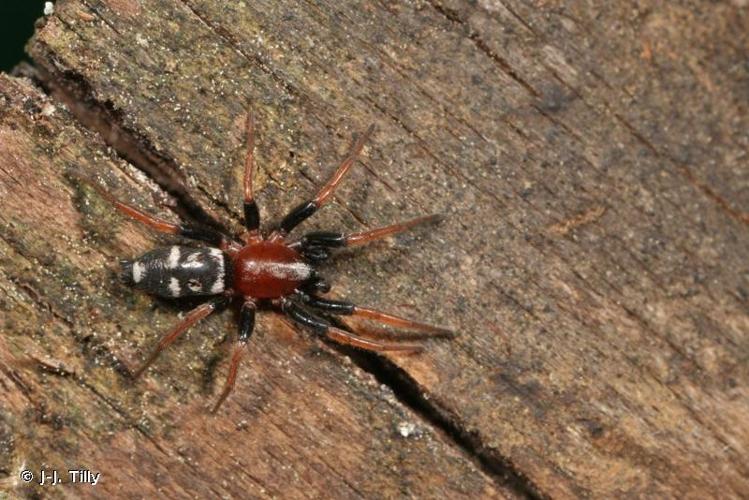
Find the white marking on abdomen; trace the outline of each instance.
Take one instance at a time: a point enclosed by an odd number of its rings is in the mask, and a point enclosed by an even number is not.
[[[132,276],[134,283],[139,283],[142,279],[145,274],[146,270],[144,264],[137,261],[133,263],[132,272]]]
[[[189,254],[181,266],[183,268],[200,268],[205,264],[201,259],[201,254],[198,250]]]
[[[169,290],[174,297],[176,297],[180,296],[181,292],[181,287],[177,278],[172,277],[170,280],[168,287]]]
[[[171,269],[175,269],[178,265],[181,254],[180,250],[178,246],[173,246],[170,251],[167,262],[167,268]]]
[[[225,259],[224,255],[222,251],[217,249],[211,249],[210,254],[214,258],[218,265],[218,270],[216,274],[216,280],[211,288],[211,293],[218,294],[224,291],[225,285]]]

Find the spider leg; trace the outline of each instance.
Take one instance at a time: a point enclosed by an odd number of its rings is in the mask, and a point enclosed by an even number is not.
[[[368,129],[356,140],[346,157],[339,166],[335,173],[321,189],[313,199],[302,203],[289,212],[282,220],[276,232],[282,236],[287,234],[299,224],[317,211],[321,206],[327,202],[342,179],[353,164],[363,148],[364,145],[371,135],[374,129],[374,125],[370,125]]]
[[[220,299],[215,299],[199,306],[190,311],[187,315],[164,336],[160,340],[145,362],[133,373],[133,379],[138,378],[153,362],[161,352],[192,326],[212,313],[224,299],[222,296]]]
[[[414,353],[423,351],[423,346],[416,344],[399,344],[382,342],[364,338],[343,330],[331,326],[326,333],[326,336],[338,343],[376,352],[389,352],[394,351]]]
[[[252,334],[254,329],[256,308],[256,303],[251,299],[246,299],[241,309],[240,314],[239,334],[233,350],[229,370],[225,384],[221,394],[211,411],[213,414],[217,411],[233,389],[236,380],[238,369],[241,359],[245,352],[248,341]]]
[[[299,290],[306,293],[310,294],[319,293],[326,293],[330,291],[331,287],[330,283],[314,271],[313,270],[312,276],[305,282],[300,285]]]
[[[357,306],[349,302],[325,299],[305,294],[298,294],[307,306],[324,311],[330,314],[343,315],[348,315],[373,320],[393,327],[400,328],[422,332],[433,336],[452,337],[456,334],[452,330],[442,327],[432,325],[411,320],[373,309]]]
[[[345,235],[341,233],[323,231],[311,232],[304,235],[299,242],[291,245],[293,247],[299,247],[304,255],[316,262],[324,260],[329,256],[328,248],[349,247],[358,246],[402,232],[420,224],[433,222],[441,219],[440,214],[419,217],[408,221],[366,231]]]
[[[260,219],[259,210],[253,196],[253,189],[252,189],[254,165],[254,119],[252,113],[248,112],[246,123],[247,149],[244,170],[244,224],[247,230],[251,234],[256,234],[260,225]]]
[[[414,344],[381,342],[376,340],[368,339],[359,336],[332,326],[321,318],[308,311],[292,300],[284,299],[281,303],[281,308],[284,314],[300,325],[308,327],[317,333],[323,335],[332,340],[341,344],[350,345],[359,348],[372,351],[379,352],[399,351],[404,352],[419,352],[424,348],[420,345]]]
[[[189,224],[176,224],[152,215],[119,200],[95,183],[87,179],[78,177],[78,179],[94,189],[99,194],[112,204],[118,210],[128,216],[152,228],[159,232],[170,234],[174,234],[188,238],[209,243],[217,246],[223,249],[228,248],[230,244],[229,239],[221,233],[213,229]]]

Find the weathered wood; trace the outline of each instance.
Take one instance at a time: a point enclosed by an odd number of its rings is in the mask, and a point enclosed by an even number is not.
[[[249,102],[258,120],[258,194],[266,221],[312,192],[340,157],[350,133],[373,121],[379,128],[366,156],[327,209],[308,226],[357,230],[424,213],[446,212],[450,223],[398,239],[409,245],[380,245],[347,254],[327,271],[337,284],[336,294],[367,304],[451,324],[463,334],[454,342],[431,342],[424,356],[391,358],[378,369],[392,370],[411,398],[461,438],[494,474],[506,469],[519,492],[562,496],[748,496],[749,444],[746,354],[749,328],[749,176],[745,54],[749,13],[737,3],[686,2],[665,6],[658,2],[602,4],[594,11],[587,2],[525,4],[517,1],[338,3],[90,0],[60,2],[29,48],[50,89],[67,101],[91,104],[90,125],[118,132],[107,137],[120,151],[181,194],[183,185],[226,224],[237,225],[241,198],[242,121]],[[161,437],[176,400],[192,402],[201,388],[199,374],[215,344],[184,344],[160,364],[150,381],[161,395],[179,379],[184,396],[165,400],[162,413],[136,386],[125,394],[104,390],[111,402],[133,397]],[[294,384],[269,371],[295,348],[303,352],[313,344],[290,333],[273,343],[261,343],[217,426],[247,418],[249,428],[264,429],[256,417],[263,383]],[[130,358],[154,333],[136,323],[147,300],[120,291],[118,297],[129,309],[101,308],[105,352]],[[113,367],[81,368],[76,373],[121,385]],[[114,258],[136,248],[99,236],[94,243]],[[316,373],[315,359],[294,359],[294,373]],[[167,432],[186,437],[183,429],[207,424],[191,417]],[[85,352],[74,357],[80,364],[96,356]],[[147,312],[165,322],[169,310]],[[344,477],[358,489],[361,477]],[[297,402],[283,399],[289,413]],[[83,342],[73,336],[71,350]]]
[[[333,493],[342,497],[410,495],[436,497],[505,496],[468,456],[396,399],[390,390],[326,347],[268,318],[261,320],[230,411],[214,419],[205,409],[212,400],[210,382],[216,370],[223,384],[223,362],[217,370],[221,341],[233,324],[231,313],[207,321],[160,358],[152,374],[131,385],[123,375],[140,361],[155,338],[178,318],[173,306],[148,307],[152,300],[127,289],[117,281],[117,258],[142,252],[165,240],[118,216],[109,204],[89,188],[81,188],[74,176],[103,177],[120,197],[157,212],[152,198],[160,192],[127,164],[114,158],[91,134],[79,129],[73,117],[26,82],[0,76],[0,209],[2,273],[0,277],[0,306],[4,315],[0,340],[2,455],[3,486],[12,492],[69,495],[153,497],[159,493],[206,498],[215,495],[250,496],[321,497]],[[22,469],[41,470],[91,469],[101,473],[101,482],[95,487],[76,485],[27,487],[18,477]]]

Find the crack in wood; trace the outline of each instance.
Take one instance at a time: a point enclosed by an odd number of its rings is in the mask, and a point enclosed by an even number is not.
[[[623,232],[616,224],[608,224],[619,217],[637,222],[637,214],[642,214],[645,208],[639,203],[632,203],[630,193],[621,188],[608,187],[612,181],[620,180],[606,171],[607,164],[602,165],[601,158],[587,152],[586,147],[595,146],[599,137],[589,138],[586,131],[586,125],[559,119],[562,114],[554,114],[564,107],[562,100],[551,94],[548,101],[536,101],[521,91],[512,94],[519,94],[520,105],[528,108],[530,118],[539,122],[540,126],[526,124],[518,119],[515,126],[505,114],[499,118],[507,122],[507,127],[526,140],[520,142],[522,146],[529,146],[530,152],[524,158],[525,166],[529,166],[529,176],[538,175],[540,180],[533,180],[550,195],[539,199],[556,200],[572,193],[572,196],[580,195],[579,198],[568,203],[550,203],[548,208],[555,209],[561,214],[581,214],[568,218],[555,228],[566,235],[576,227],[594,222],[601,215],[586,215],[586,207],[601,207],[606,210],[606,224],[596,224],[588,228],[589,230],[576,232],[569,239],[546,234],[531,235],[527,229],[539,229],[533,223],[540,222],[539,232],[547,233],[548,230],[555,227],[553,217],[543,217],[546,207],[536,200],[522,195],[522,186],[515,189],[511,185],[509,192],[521,197],[523,201],[516,206],[503,190],[501,199],[496,194],[486,205],[510,212],[510,221],[503,222],[503,228],[510,228],[509,237],[526,237],[527,244],[522,249],[533,255],[533,258],[548,260],[538,267],[539,273],[531,266],[532,259],[518,258],[518,247],[507,244],[506,265],[528,265],[519,272],[524,274],[516,298],[514,285],[495,280],[512,292],[504,292],[497,287],[498,294],[487,289],[488,285],[481,292],[502,303],[498,308],[504,313],[511,314],[519,323],[526,324],[526,315],[546,325],[556,325],[553,315],[566,320],[556,338],[566,334],[572,337],[583,334],[596,334],[603,330],[603,326],[613,326],[613,334],[607,328],[606,339],[599,342],[597,334],[578,344],[586,349],[584,352],[595,359],[600,355],[608,354],[613,357],[602,342],[608,342],[614,349],[634,347],[632,354],[624,352],[618,367],[632,372],[638,381],[646,385],[654,381],[654,385],[666,385],[671,394],[664,391],[650,393],[659,396],[669,411],[683,412],[677,405],[685,406],[689,412],[680,418],[697,431],[690,438],[686,433],[680,434],[682,426],[665,426],[673,432],[666,438],[656,440],[657,445],[671,448],[658,449],[685,450],[687,455],[706,457],[709,450],[717,450],[730,459],[741,460],[736,457],[742,443],[737,439],[733,449],[726,450],[723,445],[733,439],[720,427],[724,422],[731,422],[731,418],[718,418],[709,412],[713,403],[722,403],[722,408],[729,410],[727,413],[737,408],[718,399],[734,392],[723,388],[711,393],[713,380],[710,373],[709,358],[703,359],[701,355],[714,355],[716,348],[720,354],[716,358],[719,363],[732,357],[721,353],[724,346],[730,355],[736,352],[736,344],[728,345],[723,336],[731,343],[730,328],[736,324],[723,323],[729,331],[721,331],[719,321],[714,325],[701,316],[710,316],[710,307],[714,304],[719,315],[724,304],[720,303],[722,289],[718,283],[711,287],[702,286],[698,283],[691,287],[692,280],[681,274],[676,266],[681,263],[678,259],[684,259],[684,268],[695,273],[695,280],[702,279],[705,265],[718,265],[721,263],[700,251],[707,250],[707,242],[723,243],[721,239],[726,233],[711,233],[695,228],[695,234],[705,234],[704,249],[692,244],[693,240],[682,232],[670,233],[664,242],[670,247],[661,253],[649,250],[649,228],[632,227],[632,233],[644,239],[630,237],[626,229]],[[387,378],[387,373],[391,374],[390,388],[401,392],[396,397],[402,399],[415,398],[416,403],[404,403],[403,406],[413,408],[421,397],[427,406],[424,411],[446,419],[446,424],[456,433],[456,439],[464,439],[464,452],[476,460],[476,453],[485,453],[488,464],[484,470],[493,478],[504,470],[502,467],[509,468],[511,472],[524,471],[531,478],[528,485],[521,476],[520,485],[512,490],[524,496],[533,496],[534,488],[544,488],[550,495],[557,491],[555,482],[563,483],[568,480],[578,486],[585,473],[580,473],[582,463],[591,467],[584,470],[598,471],[599,462],[586,461],[588,457],[614,458],[624,466],[626,471],[642,472],[643,483],[638,479],[628,493],[652,491],[651,489],[660,480],[664,485],[672,486],[672,481],[678,480],[678,488],[688,488],[691,477],[702,474],[697,480],[700,484],[713,484],[710,470],[703,473],[697,465],[682,475],[665,467],[670,457],[665,452],[653,453],[653,458],[665,457],[664,462],[645,462],[642,457],[649,459],[650,454],[642,454],[636,443],[623,443],[612,431],[616,431],[618,423],[609,422],[605,426],[595,418],[589,418],[589,414],[569,421],[570,427],[564,428],[559,418],[550,419],[534,428],[535,421],[528,421],[511,426],[510,432],[498,432],[488,424],[478,423],[466,414],[475,409],[474,403],[479,400],[462,401],[463,407],[434,400],[431,393],[424,396],[422,383],[438,394],[445,394],[420,378],[411,378],[411,371],[398,373],[399,368],[388,360],[369,355],[360,356],[360,359],[369,359],[378,366],[370,367],[367,370],[374,375]],[[734,229],[737,227],[728,218],[720,216],[719,210],[711,210],[711,203],[702,202],[699,191],[689,189],[684,182],[680,182],[678,169],[681,163],[668,155],[668,146],[659,147],[664,150],[662,158],[654,148],[647,148],[647,151],[637,146],[653,137],[638,136],[639,130],[627,130],[628,123],[617,124],[611,115],[617,114],[613,109],[621,108],[614,99],[598,96],[595,91],[601,88],[619,91],[619,98],[625,93],[631,97],[638,94],[611,85],[595,72],[590,72],[595,78],[588,78],[578,85],[580,91],[569,85],[549,65],[533,61],[530,66],[524,64],[524,59],[533,56],[523,50],[518,55],[515,47],[506,48],[501,42],[506,40],[504,31],[499,41],[493,37],[491,29],[483,30],[483,23],[473,23],[473,12],[461,20],[464,11],[447,9],[441,15],[458,24],[455,27],[466,39],[462,46],[470,53],[477,49],[478,60],[481,61],[481,67],[491,70],[502,63],[509,64],[509,60],[514,67],[509,69],[517,73],[518,78],[529,77],[528,85],[532,83],[540,89],[541,94],[545,94],[544,77],[572,90],[579,100],[584,113],[595,113],[595,119],[605,126],[615,130],[617,137],[622,137],[622,145],[648,159],[646,165],[665,177],[668,174],[668,187],[676,186],[681,194],[686,193],[700,203],[710,214],[715,213],[715,218]],[[544,183],[545,175],[538,172],[534,162],[538,157],[545,157],[543,152],[549,146],[544,140],[543,131],[553,132],[555,138],[563,138],[561,152],[570,156],[562,156],[563,161],[580,162],[586,167],[575,171],[583,179],[580,183],[574,182],[574,191],[565,189],[568,185],[560,181],[559,189],[552,189]],[[198,2],[189,2],[196,7],[189,7],[216,36],[216,43],[222,43],[219,37],[229,43],[231,49],[245,48],[252,57],[254,50],[246,48],[255,46],[250,44],[237,31],[232,31],[234,25],[227,27],[216,22],[210,9]],[[399,110],[393,110],[394,107],[372,105],[386,116],[392,119],[417,140],[417,145],[428,151],[432,147],[435,136],[448,136],[448,134],[459,141],[462,130],[453,124],[435,133],[424,135],[418,124],[415,127],[406,119],[406,125],[410,125],[411,131],[391,115],[399,116]],[[612,404],[613,415],[628,415],[631,405],[637,405],[639,394],[628,393],[627,382],[612,382],[618,390]],[[697,223],[703,221],[685,208],[688,206],[680,201],[680,196],[665,197],[654,207],[659,211],[670,215],[669,210],[691,218],[686,222]],[[720,195],[699,180],[701,178],[711,180],[694,161],[694,173],[688,168],[682,174],[694,186],[720,205]],[[538,37],[540,33],[541,40],[558,48],[565,44],[551,37],[544,37],[544,22],[527,22],[503,3],[493,3],[510,11],[517,20]],[[287,63],[266,58],[272,52],[263,53],[262,60],[249,59],[252,66],[268,63],[280,78],[293,80],[293,72],[286,73]],[[652,411],[659,413],[662,411],[655,402],[652,410],[641,412],[646,415],[633,432],[648,432],[661,429]],[[502,390],[517,393],[523,399],[524,382],[503,373],[497,378],[502,380]],[[589,398],[591,402],[609,401],[607,396],[599,399],[597,393],[587,388],[579,392],[581,398],[575,400],[575,409],[591,409],[586,405]],[[236,219],[236,214],[222,205],[220,200],[216,200],[202,186],[197,194],[201,201],[209,200],[208,206],[219,206]],[[423,106],[433,106],[441,109],[446,115],[450,114],[445,107],[436,106],[428,90],[431,87],[414,85],[424,98]],[[568,430],[586,446],[592,443],[596,450],[574,446],[568,447],[564,437],[559,436]],[[596,485],[605,489],[608,485],[597,485],[595,480],[582,483],[593,487],[592,489],[563,488],[570,495],[584,495],[596,490]],[[404,59],[404,66],[392,65],[393,70],[404,78],[398,80],[408,85],[408,58]],[[650,193],[647,178],[635,179],[632,188],[642,188],[649,195],[660,194],[657,187]],[[540,455],[540,469],[534,469],[523,458],[526,452]],[[456,352],[470,349],[472,358],[480,359],[481,350],[477,343],[456,348]],[[689,302],[681,302],[682,293],[703,293],[704,296]],[[576,378],[564,387],[573,390],[579,381],[590,382],[594,387],[597,379]],[[440,22],[440,15],[429,12],[433,24],[441,25],[450,32],[450,23]],[[673,325],[659,314],[667,314],[677,321],[690,322],[686,328]],[[577,62],[576,53],[580,61],[590,61],[574,49],[564,53]],[[548,399],[559,403],[560,412],[569,410],[567,402],[550,395]],[[454,178],[461,179],[460,172],[471,172],[468,170],[449,171],[453,165],[440,165],[447,173],[455,174]],[[466,193],[477,190],[479,193],[482,188],[466,181],[462,187]],[[357,79],[355,70],[352,79],[358,87],[367,88],[367,79]],[[459,434],[467,427],[472,430],[477,424],[480,434],[469,434],[467,436]],[[550,286],[543,273],[548,270],[557,273]],[[736,294],[744,295],[741,288],[725,290],[743,304]],[[585,424],[581,436],[575,426],[575,422],[590,422],[590,428]],[[575,451],[580,453],[572,458],[571,462],[565,462],[567,452]],[[552,337],[555,331],[541,329],[541,337]],[[658,167],[660,159],[670,159],[671,165]],[[648,124],[636,118],[633,123],[640,128]],[[503,57],[498,61],[493,57],[491,51],[499,52]],[[549,350],[548,360],[551,361],[556,353],[553,347]],[[726,484],[728,490],[739,491],[735,484]],[[587,86],[600,85],[591,95]],[[512,437],[512,432],[523,434],[523,440]],[[559,294],[551,287],[559,284],[563,289]],[[703,332],[701,322],[704,320],[710,332]],[[543,351],[537,360],[540,362],[548,359]],[[551,458],[551,452],[561,453],[562,458]],[[692,341],[690,335],[700,336],[700,343]],[[726,382],[732,390],[736,382],[733,379]],[[502,250],[498,244],[492,247],[499,255]],[[452,396],[442,396],[442,401],[453,401]],[[340,9],[335,9],[335,21],[339,20]],[[442,1],[432,0],[433,7],[436,4],[442,7]],[[491,443],[492,447],[485,450],[482,443]],[[604,161],[617,161],[616,154]],[[492,61],[478,54],[478,50],[490,57]],[[605,313],[595,314],[597,308],[605,309]],[[580,94],[584,93],[591,101],[587,103]],[[532,428],[535,435],[522,433]],[[272,16],[270,22],[261,26],[274,26]],[[567,345],[556,346],[562,353]],[[683,383],[670,377],[683,377]],[[448,100],[448,108],[457,106]],[[461,220],[456,221],[459,226],[466,227]],[[516,443],[530,443],[528,448]],[[556,415],[563,421],[566,414]],[[518,26],[510,26],[508,30],[516,30]],[[365,95],[363,99],[365,103],[371,103]],[[438,430],[439,425],[433,424],[430,427]],[[686,458],[680,465],[689,465]],[[541,75],[533,70],[542,68]],[[624,113],[625,117],[633,117],[629,112]],[[521,11],[529,20],[533,17]],[[634,169],[641,175],[645,170]],[[537,298],[548,294],[549,299]],[[270,81],[268,87],[272,88],[276,86]],[[714,473],[716,481],[721,473]],[[648,358],[652,349],[654,358]],[[682,292],[681,286],[690,287]],[[710,444],[704,447],[703,453],[702,442]],[[672,283],[670,274],[676,275]],[[350,17],[349,21],[362,19]],[[633,414],[638,414],[637,409],[632,409]],[[673,461],[680,460],[673,454]],[[346,37],[338,37],[339,43]],[[562,293],[570,293],[571,299]],[[639,437],[646,438],[645,434],[638,434]],[[549,304],[548,312],[543,306]],[[698,350],[704,346],[711,349]],[[572,346],[576,339],[569,340]],[[512,418],[512,415],[505,414],[506,418]],[[413,130],[424,137],[424,141]],[[471,40],[476,48],[472,50]],[[532,210],[526,210],[523,203]],[[662,362],[663,366],[652,363]],[[656,222],[664,222],[660,217]],[[716,404],[716,408],[721,409],[720,404]],[[456,422],[457,418],[466,422]],[[504,278],[505,273],[497,274]],[[506,83],[508,78],[500,79]],[[699,413],[700,419],[693,414]],[[610,371],[607,374],[617,376]],[[510,457],[503,462],[503,457]],[[494,462],[499,458],[499,465]],[[296,452],[299,448],[292,446]],[[653,228],[654,234],[658,227]],[[701,343],[704,334],[704,344]],[[547,441],[552,443],[547,447]],[[660,238],[656,243],[661,244]]]
[[[433,8],[451,22],[455,23],[463,27],[467,32],[468,37],[480,51],[490,58],[504,72],[527,91],[531,95],[535,98],[540,98],[539,92],[523,78],[520,75],[508,62],[488,46],[478,33],[473,30],[467,22],[452,9],[446,7],[440,3],[434,0],[428,0]]]
[[[425,394],[423,389],[408,373],[386,357],[345,348],[340,351],[345,351],[358,367],[375,377],[378,382],[389,387],[398,400],[435,428],[440,430],[457,448],[473,459],[477,466],[498,483],[521,497],[532,499],[550,498],[534,482],[520,471],[508,458],[503,456],[495,449],[488,447],[477,433],[467,430],[464,423],[459,421],[457,416],[435,403],[433,398]]]
[[[145,173],[158,185],[178,201],[176,212],[180,217],[227,232],[227,228],[205,209],[189,194],[184,177],[180,172],[176,162],[155,150],[148,139],[131,130],[125,125],[120,112],[110,104],[98,101],[89,87],[84,77],[71,70],[67,70],[53,74],[47,69],[36,67],[38,80],[43,91],[66,105],[84,128],[96,133],[115,151],[118,156]]]
[[[166,191],[175,196],[178,204],[178,214],[184,214],[205,223],[210,221],[212,225],[224,228],[221,224],[211,218],[199,204],[188,195],[182,180],[177,178],[176,162],[152,150],[147,140],[125,127],[118,112],[97,101],[82,76],[68,70],[54,75],[39,68],[39,79],[45,92],[66,103],[83,127],[98,133],[119,156],[143,172]],[[418,415],[437,431],[447,437],[449,442],[472,460],[494,481],[521,496],[534,499],[546,497],[528,478],[514,468],[510,460],[485,447],[479,437],[460,427],[459,423],[452,420],[425,398],[413,380],[394,364],[373,354],[355,353],[343,346],[333,345],[332,349],[339,354],[352,356],[361,368],[389,387],[400,403]],[[93,388],[85,384],[87,388],[122,417],[126,418],[127,414]],[[133,422],[132,427],[141,433],[163,453],[168,454],[146,431]],[[341,203],[361,225],[366,226],[365,221]],[[212,197],[205,193],[214,202],[233,213]],[[346,482],[355,491],[354,486]]]

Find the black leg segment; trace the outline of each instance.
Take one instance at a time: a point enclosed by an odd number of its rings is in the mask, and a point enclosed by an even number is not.
[[[450,337],[454,336],[454,332],[449,329],[415,321],[404,318],[373,309],[357,306],[352,303],[345,301],[331,300],[317,297],[313,295],[305,293],[298,293],[297,295],[304,304],[312,308],[329,314],[342,315],[348,315],[371,320],[397,328],[402,328],[422,332],[432,336]]]
[[[417,225],[422,224],[436,222],[441,219],[441,215],[436,214],[416,218],[403,222],[362,232],[352,233],[347,235],[338,232],[318,231],[306,233],[297,244],[305,254],[313,249],[326,248],[336,248],[358,246],[393,235],[400,233]]]
[[[337,248],[346,246],[346,237],[341,233],[322,231],[311,232],[304,235],[301,240],[301,245],[303,249],[313,247]]]
[[[178,227],[177,234],[184,237],[200,241],[206,242],[210,244],[221,248],[228,242],[228,238],[221,233],[213,229],[207,227],[188,224],[184,224]]]
[[[292,210],[289,214],[284,217],[279,226],[279,230],[283,235],[287,234],[295,227],[313,214],[330,199],[338,185],[344,177],[361,152],[365,142],[371,135],[374,130],[374,126],[372,124],[354,143],[349,153],[339,166],[334,174],[322,188],[318,192],[314,198],[299,205]]]
[[[281,305],[283,312],[294,321],[303,326],[305,326],[320,334],[324,334],[329,327],[328,323],[303,308],[295,302],[290,300],[284,300]]]
[[[215,413],[231,392],[235,384],[240,362],[246,350],[247,343],[254,330],[256,305],[253,300],[249,299],[243,303],[240,313],[239,332],[237,340],[235,343],[231,358],[228,375],[223,389],[221,394],[210,412]]]
[[[314,264],[321,263],[329,259],[331,255],[330,250],[322,247],[308,247],[306,248],[302,247],[301,252],[306,259],[310,262]]]
[[[176,224],[147,213],[140,209],[119,200],[98,184],[89,179],[82,177],[77,177],[78,180],[95,190],[118,210],[124,214],[141,223],[146,225],[159,232],[179,235],[188,238],[209,243],[215,246],[223,247],[227,245],[229,241],[229,237],[214,229],[202,226],[198,226],[190,224]]]
[[[315,213],[318,208],[314,201],[307,201],[297,206],[285,216],[280,224],[281,231],[287,234],[295,227]]]
[[[354,314],[356,308],[353,304],[349,302],[325,299],[309,295],[301,295],[303,302],[310,307],[332,314],[343,315],[350,315]]]
[[[257,204],[254,200],[244,203],[244,222],[245,228],[249,231],[255,231],[259,229],[260,223],[260,217],[259,210]]]
[[[249,301],[244,303],[241,309],[240,314],[239,328],[238,341],[243,342],[247,342],[252,334],[254,329],[255,321],[256,305],[252,302]]]
[[[248,111],[246,123],[247,147],[245,162],[244,179],[243,188],[244,186],[244,225],[249,233],[255,233],[259,229],[260,223],[260,217],[258,207],[254,199],[253,192],[253,174],[255,162],[254,161],[254,120],[251,112]]]
[[[348,345],[362,349],[379,352],[388,352],[392,351],[409,352],[417,352],[422,350],[422,346],[415,344],[381,342],[376,340],[364,338],[357,335],[335,327],[329,324],[322,319],[295,303],[293,300],[285,299],[281,304],[282,312],[299,324],[310,328],[317,333],[323,335],[332,340],[338,343]]]
[[[319,293],[326,293],[330,291],[331,287],[330,283],[316,273],[314,271],[313,274],[305,283],[303,283],[299,289],[303,292],[310,294]]]

